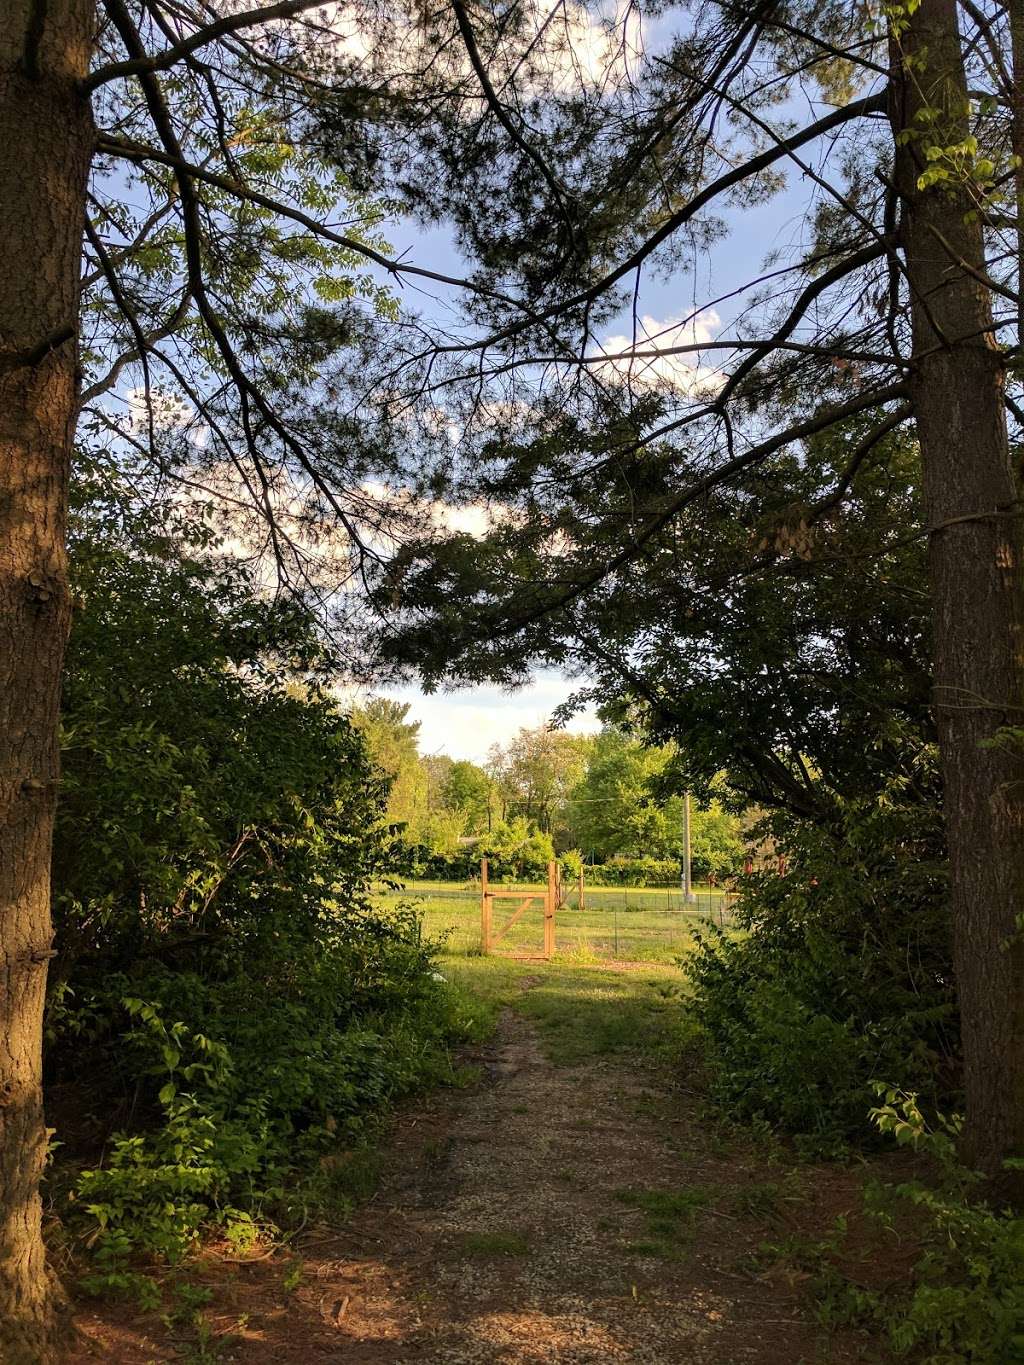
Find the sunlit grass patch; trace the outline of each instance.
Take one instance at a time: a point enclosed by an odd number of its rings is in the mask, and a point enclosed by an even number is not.
[[[553,964],[542,971],[541,979],[518,1003],[519,1010],[538,1024],[542,1045],[553,1062],[569,1065],[613,1053],[631,1053],[664,1058],[676,1054],[689,1027],[680,1009],[666,1010],[662,988],[681,979],[677,969],[667,968],[640,974]]]
[[[626,1052],[666,1061],[675,1059],[693,1030],[679,1004],[686,985],[677,967],[652,964],[643,972],[625,972],[556,960],[550,963],[521,962],[508,958],[443,956],[440,967],[458,996],[458,1008],[467,1037],[478,1042],[488,1037],[502,1008],[511,1007],[537,1024],[542,1048],[554,1063],[571,1065],[603,1055]]]

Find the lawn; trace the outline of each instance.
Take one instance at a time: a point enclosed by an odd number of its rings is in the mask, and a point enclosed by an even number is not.
[[[439,969],[457,990],[470,1036],[483,1040],[490,1036],[500,1011],[509,1006],[535,1023],[544,1052],[557,1064],[572,1064],[601,1055],[627,1053],[653,1061],[672,1061],[678,1056],[682,1040],[692,1029],[679,1005],[687,986],[679,966],[655,962],[626,970],[611,966],[589,965],[556,956],[552,963],[526,961],[499,954],[489,956],[449,953],[439,957]]]

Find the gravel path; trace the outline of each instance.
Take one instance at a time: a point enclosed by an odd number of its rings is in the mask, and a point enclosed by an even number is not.
[[[758,1247],[791,1234],[806,1198],[797,1189],[813,1188],[828,1216],[856,1198],[848,1174],[768,1165],[765,1153],[722,1139],[698,1117],[699,1100],[672,1088],[669,1081],[614,1054],[577,1066],[556,1066],[544,1056],[532,1024],[510,1008],[490,1045],[475,1053],[484,1079],[469,1091],[435,1095],[405,1113],[395,1126],[379,1191],[343,1229],[312,1228],[285,1259],[201,1270],[217,1291],[206,1318],[212,1329],[206,1355],[183,1355],[189,1361],[236,1361],[251,1365],[400,1365],[433,1361],[449,1365],[608,1365],[792,1365],[879,1360],[858,1336],[827,1336],[814,1322],[805,1299],[805,1275],[792,1260],[766,1269]],[[183,1359],[181,1338],[172,1346],[158,1323],[87,1314],[81,1321],[88,1338],[74,1365],[102,1358],[110,1365],[136,1365]]]

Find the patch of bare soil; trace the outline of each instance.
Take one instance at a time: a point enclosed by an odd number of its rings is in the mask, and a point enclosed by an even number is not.
[[[246,1365],[397,1365],[436,1361],[450,1365],[607,1365],[812,1365],[885,1360],[873,1344],[854,1333],[826,1334],[813,1320],[799,1258],[764,1259],[762,1243],[827,1232],[833,1218],[859,1205],[858,1178],[844,1169],[778,1166],[756,1148],[725,1140],[699,1120],[699,1100],[618,1056],[562,1068],[545,1059],[530,1023],[508,1010],[492,1043],[475,1054],[484,1078],[472,1091],[433,1096],[405,1112],[396,1123],[379,1192],[344,1227],[308,1229],[293,1250],[251,1263],[204,1262],[193,1277],[213,1288],[206,1344],[153,1316],[85,1308],[80,1317],[81,1343],[71,1365],[137,1365],[174,1360],[242,1362]]]

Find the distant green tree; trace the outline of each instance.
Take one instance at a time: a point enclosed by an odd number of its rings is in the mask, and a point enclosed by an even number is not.
[[[590,737],[570,734],[542,726],[534,729],[523,728],[506,746],[495,745],[491,751],[488,769],[495,781],[505,819],[523,817],[544,832],[552,834],[558,847],[568,846],[567,812],[570,793],[583,777],[593,741]]]
[[[491,827],[494,802],[496,798],[493,781],[484,769],[467,759],[451,763],[442,790],[444,804],[451,810],[463,812],[466,819],[466,832],[477,833]]]
[[[387,818],[394,824],[403,826],[407,839],[418,841],[428,808],[428,776],[418,751],[420,722],[407,720],[411,705],[378,695],[351,709],[352,722],[364,737],[372,762],[388,782]]]
[[[737,871],[741,865],[744,849],[740,822],[735,815],[725,810],[716,798],[704,805],[691,807],[691,859],[694,876],[704,877],[710,874],[721,875]],[[678,797],[673,799],[678,807],[682,802]]]
[[[420,756],[420,763],[426,776],[426,806],[428,814],[447,809],[449,805],[445,796],[445,789],[454,761],[449,755],[442,753],[435,753]]]
[[[466,830],[466,815],[464,811],[447,808],[430,811],[423,817],[417,832],[416,845],[426,850],[431,856],[451,859],[458,855],[460,848],[460,841]]]
[[[679,825],[670,826],[664,802],[657,802],[652,784],[664,771],[669,756],[665,748],[644,747],[617,727],[607,727],[596,737],[584,777],[571,792],[567,817],[574,843],[599,862],[618,855],[634,856],[646,853],[659,858],[678,854],[680,846]]]
[[[684,822],[683,795],[667,790],[676,756],[675,745],[651,746],[613,726],[608,726],[595,738],[584,778],[572,792],[569,807],[569,827],[572,839],[588,854],[601,861],[617,856],[679,859],[682,855]],[[724,811],[715,799],[703,804],[691,803],[691,857],[702,873],[724,871],[735,865],[741,853],[738,819]]]

